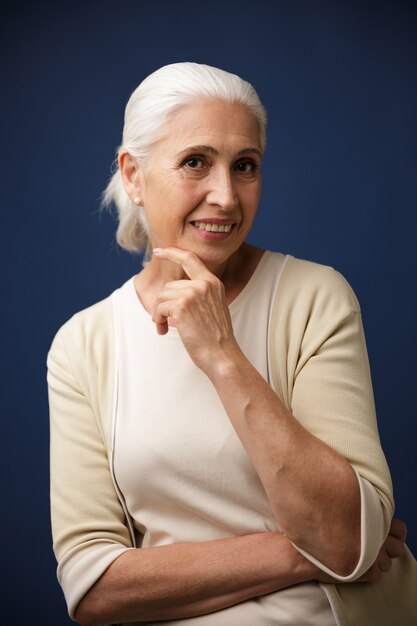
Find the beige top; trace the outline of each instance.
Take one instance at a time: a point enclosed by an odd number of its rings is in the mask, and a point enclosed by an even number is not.
[[[114,441],[119,390],[116,375],[120,366],[113,296],[75,315],[57,333],[48,356],[51,427],[51,493],[54,548],[58,561],[58,575],[72,615],[81,598],[114,559],[125,550],[134,546],[144,528],[139,520],[132,519],[113,473]],[[366,514],[366,502],[372,501],[372,495],[366,498],[362,488],[362,541],[367,547],[354,574],[341,580],[353,580],[370,566],[388,529],[393,507],[389,473],[379,442],[365,345],[357,301],[345,280],[330,268],[288,257],[282,271],[271,311],[268,337],[270,374],[273,385],[285,404],[306,427],[346,457],[369,488],[382,512],[383,524],[371,533],[372,515]],[[322,586],[331,600],[341,624],[349,624],[349,608],[355,608],[355,626],[362,624],[357,616],[367,612],[372,605],[372,592],[361,593],[366,600],[362,607],[355,605],[355,587],[373,587],[367,585],[351,586],[352,592],[340,594],[334,585]],[[311,585],[320,603],[323,597],[315,586]],[[274,594],[264,598],[267,604]]]
[[[179,542],[203,541],[279,529],[261,483],[209,379],[193,363],[185,349],[177,330],[171,327],[165,336],[158,336],[151,318],[138,299],[132,278],[114,293],[118,352],[118,398],[115,421],[114,466],[115,477],[138,535],[137,543],[145,548]],[[169,626],[184,623],[192,625],[265,626],[272,624],[335,626],[335,621],[326,595],[317,583],[313,582],[250,600],[208,616],[162,622]],[[271,308],[286,256],[265,252],[248,284],[229,307],[236,339],[248,359],[268,382],[268,326]],[[382,539],[383,517],[379,499],[371,484],[359,476],[367,516],[372,522],[373,531]],[[367,561],[368,536],[363,536],[361,560]]]

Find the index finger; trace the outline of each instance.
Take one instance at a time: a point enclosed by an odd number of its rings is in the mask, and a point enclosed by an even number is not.
[[[191,280],[202,278],[208,278],[213,277],[213,275],[197,255],[189,251],[180,249],[175,247],[167,247],[165,248],[154,248],[153,253],[159,258],[168,260],[180,264]]]

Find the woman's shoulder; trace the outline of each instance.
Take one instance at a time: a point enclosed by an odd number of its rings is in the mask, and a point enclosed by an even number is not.
[[[280,318],[290,316],[292,320],[298,319],[307,322],[314,319],[320,323],[360,312],[360,306],[357,298],[351,286],[344,276],[331,266],[295,257],[291,255],[286,255],[279,277],[274,306]]]
[[[300,258],[290,255],[286,255],[277,291],[277,295],[281,300],[285,300],[288,304],[319,309],[335,306],[345,308],[352,312],[359,312],[360,308],[357,298],[351,286],[345,277],[332,266]]]
[[[112,311],[112,294],[103,299],[85,308],[78,311],[69,318],[57,331],[57,335],[61,334],[67,337],[80,335],[87,336],[92,333],[96,334],[101,332],[106,328],[112,325],[113,314]]]
[[[61,325],[55,334],[48,353],[48,363],[55,358],[71,362],[77,362],[78,366],[92,361],[97,362],[106,358],[114,351],[114,322],[112,298],[112,294],[103,299],[73,314],[66,322]]]

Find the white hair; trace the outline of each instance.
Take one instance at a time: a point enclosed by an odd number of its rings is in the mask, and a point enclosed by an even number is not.
[[[117,150],[117,154],[126,150],[141,166],[145,165],[153,144],[161,138],[168,115],[180,107],[202,99],[216,99],[240,103],[246,106],[258,124],[261,149],[264,151],[266,144],[266,129],[267,119],[266,112],[255,90],[251,84],[236,75],[214,67],[189,62],[166,65],[145,78],[131,95],[126,107],[122,143]],[[124,188],[120,171],[116,163],[116,168],[102,196],[102,207],[116,206],[119,220],[116,236],[117,243],[126,250],[132,252],[140,252],[146,248],[146,253],[149,257],[149,230],[143,206],[136,206],[129,197]]]

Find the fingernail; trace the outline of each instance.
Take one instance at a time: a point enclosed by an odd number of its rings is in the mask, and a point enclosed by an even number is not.
[[[153,251],[154,254],[159,254],[162,250],[162,248],[154,248]]]

